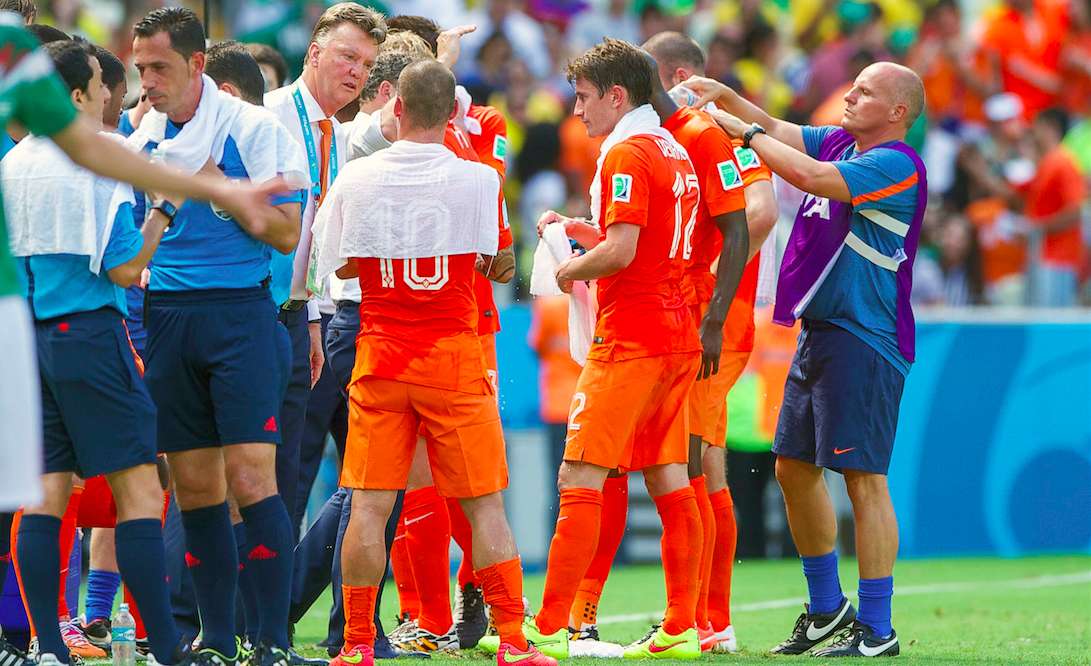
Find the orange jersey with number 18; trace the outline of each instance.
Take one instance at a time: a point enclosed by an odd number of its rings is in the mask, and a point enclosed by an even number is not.
[[[623,360],[698,350],[700,346],[694,322],[683,292],[683,278],[700,196],[698,179],[685,153],[674,143],[649,135],[636,135],[612,147],[604,159],[601,174],[601,230],[603,239],[610,225],[622,223],[641,226],[635,255],[630,265],[615,274],[598,280],[599,313],[589,358],[606,361]]]

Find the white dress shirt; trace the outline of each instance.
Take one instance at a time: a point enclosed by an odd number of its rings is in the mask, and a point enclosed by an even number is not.
[[[291,84],[265,94],[264,105],[278,117],[300,144],[305,148],[303,131],[293,94],[296,89],[300,90],[315,145],[316,152],[321,151],[322,132],[318,121],[328,118],[331,122],[334,136],[332,145],[336,145],[338,171],[342,170],[347,159],[347,133],[336,118],[326,115],[301,77]],[[311,251],[312,226],[316,210],[316,203],[309,187],[303,210],[301,235],[294,258],[290,300],[308,300],[309,320],[313,321],[319,318],[318,304],[307,291],[307,276]],[[328,175],[332,176],[333,166],[331,161]]]

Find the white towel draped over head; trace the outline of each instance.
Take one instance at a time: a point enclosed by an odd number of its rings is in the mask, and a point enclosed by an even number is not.
[[[262,183],[282,174],[292,187],[306,187],[310,180],[307,159],[303,149],[273,113],[262,107],[253,105],[219,90],[211,78],[203,74],[203,89],[196,113],[172,139],[165,139],[167,116],[152,109],[144,116],[139,127],[127,140],[128,145],[139,151],[149,142],[157,143],[158,147],[152,151],[152,158],[162,161],[190,174],[198,172],[210,158],[217,164],[221,163],[228,136],[234,139],[244,166],[251,182]]]
[[[131,186],[100,177],[74,163],[47,137],[28,136],[7,154],[0,165],[11,250],[14,256],[35,256],[51,254],[69,254],[89,257],[89,270],[96,275],[100,272],[102,260],[119,208],[126,203],[135,204],[134,194]]]
[[[611,148],[623,141],[636,135],[650,135],[668,142],[673,145],[680,154],[688,156],[686,151],[669,132],[661,127],[659,118],[650,104],[645,104],[627,113],[618,123],[602,144],[597,161],[596,172],[590,188],[591,219],[597,226],[601,216],[601,173],[604,160]]]
[[[406,259],[475,253],[492,256],[497,253],[499,241],[499,177],[489,166],[459,159],[443,145],[399,140],[389,148],[348,163],[330,190],[316,216],[312,231],[318,253],[317,268],[319,278],[324,278],[346,264],[350,258]]]

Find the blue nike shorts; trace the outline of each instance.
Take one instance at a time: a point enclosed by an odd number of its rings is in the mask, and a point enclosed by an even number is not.
[[[41,387],[45,473],[73,472],[84,478],[121,471],[142,464],[154,464],[156,456],[156,409],[137,368],[121,314],[111,307],[36,322],[36,341]]]
[[[832,324],[804,319],[795,356],[787,378],[772,451],[777,455],[801,460],[839,472],[848,469],[886,475],[889,470],[905,376],[877,351],[849,331]]]
[[[145,324],[148,334],[145,377],[151,394],[159,410],[158,427],[158,450],[166,453],[241,443],[281,443],[280,409],[287,383],[291,352],[287,332],[278,323],[272,299],[265,288],[149,292]]]

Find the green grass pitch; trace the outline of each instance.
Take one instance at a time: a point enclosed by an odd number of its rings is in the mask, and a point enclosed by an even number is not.
[[[1091,664],[1091,556],[1015,558],[1011,559],[955,559],[906,561],[898,564],[895,573],[894,624],[901,641],[901,660],[925,664]],[[797,561],[749,561],[736,564],[733,594],[733,623],[739,636],[740,654],[705,656],[702,660],[729,663],[819,662],[810,657],[770,657],[764,652],[789,634],[805,593],[805,584]],[[658,567],[626,567],[615,570],[607,584],[600,608],[600,630],[603,640],[625,643],[641,636],[664,601],[662,573]],[[325,654],[312,646],[325,636],[328,596],[319,601],[296,627],[296,647],[310,656]],[[466,651],[457,658],[434,659],[423,663],[446,664],[496,663],[478,651]],[[847,593],[854,597],[857,575],[854,560],[841,562],[841,581]],[[526,593],[534,606],[541,599],[542,575],[529,575],[526,582]],[[395,617],[396,593],[391,584],[384,595],[383,620]],[[604,664],[602,659],[577,659],[569,663]]]

